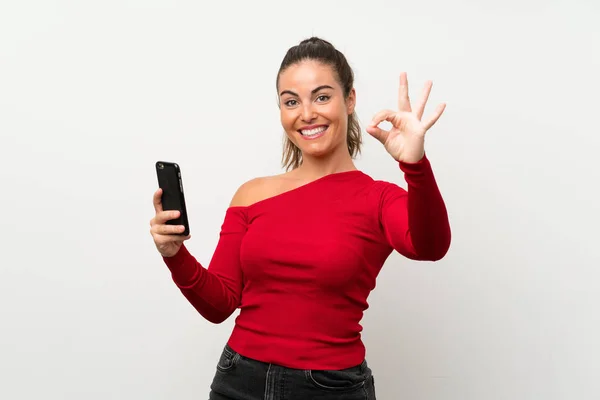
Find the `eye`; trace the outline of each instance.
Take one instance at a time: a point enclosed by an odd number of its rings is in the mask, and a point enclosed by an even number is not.
[[[318,101],[323,102],[324,102],[330,99],[330,96],[326,95],[319,95],[317,98]]]
[[[292,107],[296,105],[297,103],[297,101],[293,99],[291,99],[284,102],[284,104],[288,107]]]

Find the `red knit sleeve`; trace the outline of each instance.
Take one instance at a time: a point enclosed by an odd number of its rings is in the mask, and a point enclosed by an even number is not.
[[[204,268],[189,252],[184,245],[175,256],[163,258],[172,275],[174,281],[183,294],[198,312],[209,321],[215,323],[220,323],[224,321],[233,313],[240,303],[242,288],[242,275],[240,261],[240,251],[241,243],[247,229],[247,217],[246,208],[240,207],[232,207],[227,210],[216,249],[210,262],[208,268]]]
[[[445,204],[436,182],[429,160],[424,156],[418,163],[399,163],[399,167],[404,173],[408,187],[408,191],[393,184],[386,184],[380,196],[380,222],[388,242],[396,251],[410,259],[436,261],[444,257],[449,248],[451,240],[451,233],[448,216]]]

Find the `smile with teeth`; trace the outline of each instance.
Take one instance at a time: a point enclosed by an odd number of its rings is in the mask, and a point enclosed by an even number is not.
[[[301,135],[307,138],[313,138],[320,135],[321,134],[326,130],[328,126],[321,126],[316,128],[304,130],[300,130]]]

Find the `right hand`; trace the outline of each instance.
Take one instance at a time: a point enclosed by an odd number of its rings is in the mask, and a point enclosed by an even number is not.
[[[159,188],[154,194],[153,201],[156,215],[150,220],[150,232],[153,238],[158,251],[164,257],[171,257],[177,254],[184,241],[189,239],[192,235],[184,236],[180,234],[185,230],[184,225],[167,225],[166,222],[179,217],[180,212],[176,210],[163,211],[161,198],[163,190]]]

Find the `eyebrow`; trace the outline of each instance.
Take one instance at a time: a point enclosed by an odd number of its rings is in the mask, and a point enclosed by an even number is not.
[[[328,85],[321,85],[311,91],[311,94],[314,94],[319,91],[325,89],[332,89],[334,88]],[[290,94],[290,95],[298,97],[298,94],[290,90],[285,90],[280,93],[280,96],[283,96],[285,94]]]

